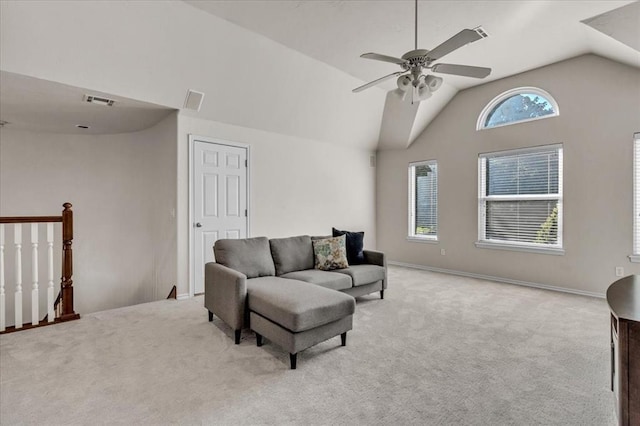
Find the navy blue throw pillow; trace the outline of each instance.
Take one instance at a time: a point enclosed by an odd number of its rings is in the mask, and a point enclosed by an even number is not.
[[[347,260],[350,265],[362,264],[365,263],[363,250],[364,242],[364,232],[358,232],[342,231],[332,227],[332,233],[333,237],[336,237],[344,235],[346,236],[346,242]]]

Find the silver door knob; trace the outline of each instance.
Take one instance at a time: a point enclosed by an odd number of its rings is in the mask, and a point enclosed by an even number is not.
[[[202,224],[198,222],[198,223],[195,224],[195,226],[199,228],[202,227]]]

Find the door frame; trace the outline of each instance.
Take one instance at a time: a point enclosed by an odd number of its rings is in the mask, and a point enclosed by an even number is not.
[[[189,172],[189,199],[188,203],[189,235],[188,241],[189,273],[189,298],[194,297],[195,291],[195,282],[194,284],[195,274],[194,253],[195,249],[194,245],[195,241],[194,234],[195,229],[194,220],[194,196],[193,192],[194,188],[193,176],[194,168],[193,161],[194,145],[196,141],[201,142],[219,145],[229,146],[246,150],[247,167],[246,168],[246,204],[247,208],[246,225],[246,235],[250,238],[250,219],[252,211],[250,203],[250,199],[251,175],[250,171],[251,161],[250,157],[251,151],[249,144],[232,141],[211,137],[197,135],[188,133],[189,147],[189,155],[188,153],[189,164],[188,168]]]

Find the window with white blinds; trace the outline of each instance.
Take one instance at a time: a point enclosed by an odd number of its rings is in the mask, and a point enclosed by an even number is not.
[[[640,133],[634,133],[634,154],[633,177],[634,214],[633,227],[633,255],[629,257],[632,262],[640,262]]]
[[[530,251],[546,251],[556,254],[562,254],[562,185],[563,151],[561,144],[526,149],[483,154],[479,156],[479,202],[478,206],[479,218],[479,240],[476,246],[502,248]]]
[[[438,168],[435,160],[410,163],[409,168],[409,226],[408,235],[409,239],[413,239],[425,241],[437,241],[438,229]]]

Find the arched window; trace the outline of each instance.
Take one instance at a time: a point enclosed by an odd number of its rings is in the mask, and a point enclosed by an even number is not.
[[[512,89],[501,94],[496,97],[484,108],[479,117],[477,124],[477,130],[502,126],[557,116],[559,115],[559,108],[557,103],[549,93],[541,89],[533,87],[522,87]]]

